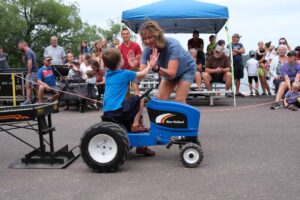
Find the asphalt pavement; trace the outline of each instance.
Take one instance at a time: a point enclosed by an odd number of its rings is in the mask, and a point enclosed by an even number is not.
[[[300,200],[300,119],[300,111],[295,112],[284,109],[273,111],[268,105],[246,109],[233,110],[226,112],[202,112],[199,133],[204,153],[204,160],[198,168],[191,169],[185,168],[179,160],[179,148],[175,145],[168,149],[163,146],[159,147],[153,147],[157,154],[155,157],[145,157],[137,156],[132,150],[128,159],[118,172],[105,174],[95,173],[88,169],[80,157],[66,169],[9,169],[8,165],[30,151],[31,149],[5,133],[0,132],[0,200],[13,200],[17,199],[28,200],[42,199],[57,200],[65,199],[76,200],[105,200],[117,200],[121,199],[130,200],[165,200],[172,199],[201,200]],[[66,144],[72,147],[77,146],[84,131],[91,125],[100,121],[100,111],[90,111],[83,113],[76,111],[65,111],[61,108],[61,113],[53,114],[53,124],[56,128],[54,139],[56,149]],[[201,110],[210,110],[224,108],[232,108],[232,99],[227,99],[215,100],[215,107],[207,107],[207,102],[193,101],[192,104]],[[252,105],[272,101],[275,97],[248,97],[236,99],[238,106]],[[37,144],[37,134],[18,129],[15,133],[32,143]]]

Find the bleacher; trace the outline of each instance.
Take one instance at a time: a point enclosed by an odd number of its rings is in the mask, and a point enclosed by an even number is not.
[[[214,106],[214,100],[216,99],[229,98],[224,95],[227,94],[232,94],[233,97],[234,95],[232,90],[225,90],[225,84],[217,83],[213,83],[212,87],[212,91],[207,91],[203,83],[202,86],[202,91],[198,90],[197,84],[193,83],[190,88],[187,99],[189,100],[193,100],[197,99],[202,100],[208,100],[210,106]],[[159,78],[157,74],[150,73],[141,81],[139,86],[141,93],[142,93],[152,87],[154,87],[154,88],[150,94],[150,96],[154,97],[156,96],[158,92],[158,88],[157,87],[159,83]],[[174,98],[176,93],[172,93],[170,98]],[[234,106],[235,105],[234,100],[236,99],[232,98]]]

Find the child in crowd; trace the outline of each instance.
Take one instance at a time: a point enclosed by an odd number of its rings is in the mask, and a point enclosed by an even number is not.
[[[79,60],[73,60],[71,64],[68,64],[69,68],[68,77],[67,76],[68,80],[76,80],[81,79],[80,67],[80,63]]]
[[[249,53],[250,59],[248,59],[246,63],[246,67],[248,74],[248,79],[250,92],[250,96],[253,96],[253,89],[252,82],[254,79],[255,83],[255,92],[256,96],[259,96],[258,87],[258,74],[257,76],[258,71],[259,63],[255,58],[256,52],[252,50]]]
[[[96,85],[96,78],[94,74],[94,71],[92,70],[88,70],[86,73],[87,77],[86,82],[87,83],[91,85],[93,85],[94,89],[95,90],[91,90],[89,95],[90,95],[91,98],[99,99],[97,98],[99,94],[98,95],[98,91]],[[97,102],[93,102],[93,104],[92,104],[94,109],[98,109],[98,107],[96,103]]]
[[[210,35],[209,38],[209,42],[210,42],[207,46],[207,57],[213,54],[213,52],[217,45],[216,43],[216,39],[215,35]]]
[[[91,66],[93,70],[94,74],[96,78],[96,84],[99,95],[98,98],[99,96],[98,100],[100,101],[101,99],[101,95],[105,94],[104,93],[105,79],[104,74],[105,76],[105,70],[103,66],[103,68],[100,66],[98,61],[93,60],[91,63]]]
[[[91,70],[92,70],[92,68],[90,64],[91,63],[91,59],[90,55],[86,55],[85,54],[84,59],[80,66],[80,70],[82,77],[82,79],[86,80],[87,78],[86,71]]]
[[[102,58],[105,66],[107,69],[105,76],[105,88],[103,104],[103,109],[104,115],[118,121],[123,119],[128,118],[126,112],[123,112],[123,103],[125,100],[129,83],[137,78],[138,79],[142,79],[148,74],[150,67],[149,63],[146,68],[138,72],[126,70],[121,70],[120,67],[123,66],[123,62],[122,57],[120,51],[116,48],[108,48],[103,51]],[[143,107],[143,102],[142,100],[139,106],[139,110],[134,117],[133,122],[131,126],[131,132],[146,132],[149,130],[141,124],[140,125],[140,121],[142,114]],[[154,156],[155,152],[146,147],[139,147],[135,150],[137,154],[142,154],[146,156]],[[128,126],[128,123],[123,125]]]
[[[269,74],[270,65],[269,61],[263,60],[259,62],[258,74],[260,81],[263,93],[260,95],[271,95],[271,93],[269,85],[267,81],[268,80],[270,79]]]
[[[260,62],[262,62],[265,58],[266,52],[266,48],[264,44],[265,43],[261,41],[259,42],[258,43],[258,47],[256,51],[256,59]]]
[[[297,111],[300,107],[300,82],[293,82],[291,90],[290,90],[285,94],[284,99],[284,107],[289,109],[293,111]]]

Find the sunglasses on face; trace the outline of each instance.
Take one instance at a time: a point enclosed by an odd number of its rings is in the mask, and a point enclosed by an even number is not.
[[[286,44],[286,42],[279,42],[279,44]]]

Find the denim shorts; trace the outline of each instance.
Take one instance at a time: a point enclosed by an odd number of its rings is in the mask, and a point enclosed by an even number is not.
[[[176,81],[183,80],[190,83],[193,83],[195,78],[196,68],[192,68],[190,69],[179,76],[174,78],[174,79],[171,80],[167,78],[163,77],[162,78],[163,80]]]

